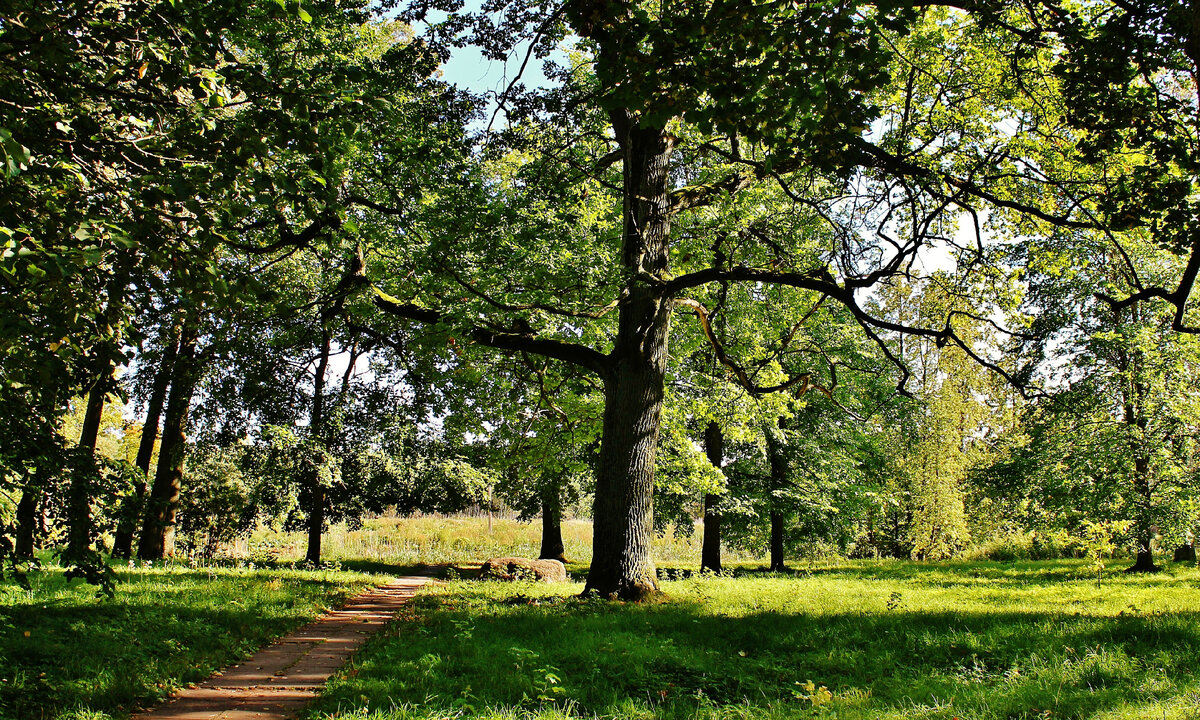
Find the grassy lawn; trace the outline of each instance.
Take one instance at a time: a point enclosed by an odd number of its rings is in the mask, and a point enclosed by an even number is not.
[[[735,578],[700,577],[664,583],[667,600],[647,606],[577,600],[580,587],[454,581],[419,596],[407,617],[376,638],[328,690],[309,718],[412,718],[810,718],[1143,718],[1147,720],[1200,718],[1200,570],[1176,566],[1156,576],[1110,575],[1100,590],[1082,562],[934,564],[862,561],[814,565],[789,577],[746,572]]]
[[[114,599],[96,599],[95,589],[78,581],[67,584],[59,568],[50,567],[29,576],[29,591],[9,582],[0,584],[0,718],[7,720],[101,720],[127,717],[137,706],[152,703],[182,685],[202,680],[220,667],[239,660],[272,639],[300,625],[380,578],[358,573],[280,569],[156,567],[120,570]]]

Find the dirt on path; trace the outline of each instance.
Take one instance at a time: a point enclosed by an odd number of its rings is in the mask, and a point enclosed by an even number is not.
[[[380,630],[430,577],[415,576],[401,578],[389,584],[371,589],[355,597],[342,607],[264,648],[243,663],[224,669],[196,687],[183,690],[172,700],[147,712],[133,716],[132,720],[286,720],[293,717],[316,697],[330,676],[344,665],[369,636]]]

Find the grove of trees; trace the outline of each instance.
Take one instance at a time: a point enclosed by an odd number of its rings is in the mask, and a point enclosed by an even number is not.
[[[776,570],[801,550],[943,559],[1008,538],[1026,538],[1039,552],[1065,552],[1097,522],[1118,529],[1143,572],[1156,569],[1154,548],[1190,544],[1200,515],[1196,492],[1200,324],[1191,295],[1200,264],[1197,176],[1200,160],[1200,5],[1153,2],[639,2],[608,0],[371,3],[348,0],[183,3],[173,0],[11,0],[0,13],[0,554],[5,573],[25,568],[40,548],[57,548],[69,573],[104,581],[107,555],[155,561],[175,553],[177,542],[204,554],[264,521],[307,531],[307,560],[319,564],[325,528],[375,512],[454,511],[497,499],[543,525],[543,557],[564,557],[559,522],[570,508],[589,505],[594,540],[585,593],[639,600],[657,591],[653,533],[703,523],[703,568],[720,571],[722,542],[763,550]],[[466,47],[509,65],[502,91],[481,95],[458,86],[439,68]]]

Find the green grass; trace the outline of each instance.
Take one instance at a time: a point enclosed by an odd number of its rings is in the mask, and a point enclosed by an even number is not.
[[[0,583],[0,718],[7,720],[101,720],[126,717],[138,706],[153,703],[184,684],[200,681],[219,668],[243,658],[268,641],[295,628],[379,579],[356,572],[250,568],[198,568],[159,564],[153,567],[120,570],[114,599],[97,598],[95,587],[63,580],[61,568],[52,567],[30,574],[28,591],[10,582]]]
[[[1113,576],[1099,590],[1083,562],[935,564],[866,561],[816,565],[786,577],[747,572],[736,578],[700,577],[665,583],[666,601],[645,605],[585,601],[574,597],[581,587],[455,581],[417,598],[406,618],[375,639],[346,672],[333,682],[309,717],[386,720],[414,718],[856,718],[1033,719],[1070,718],[1172,720],[1200,718],[1200,571],[1177,567],[1157,576]]]

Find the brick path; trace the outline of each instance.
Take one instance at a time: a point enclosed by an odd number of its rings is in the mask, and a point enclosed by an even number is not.
[[[390,584],[369,590],[355,597],[339,610],[333,611],[262,650],[241,664],[227,668],[195,687],[181,691],[173,700],[145,713],[133,716],[132,720],[285,720],[293,717],[317,696],[331,674],[343,666],[368,637],[382,628],[402,605],[427,581],[428,577],[404,577]]]

